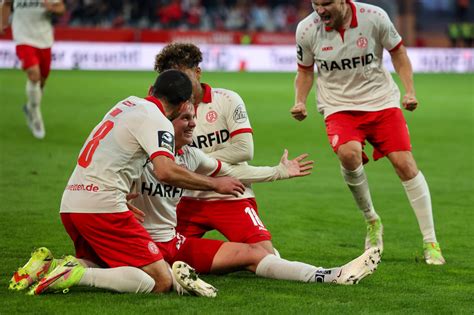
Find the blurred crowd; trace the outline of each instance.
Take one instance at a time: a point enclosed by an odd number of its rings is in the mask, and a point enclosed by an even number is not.
[[[128,27],[144,29],[162,29],[212,31],[235,31],[294,32],[299,21],[312,12],[310,0],[126,0],[64,0],[67,8],[67,13],[56,22],[62,26],[116,28]],[[399,30],[405,31],[405,36],[412,29],[422,33],[439,34],[450,39],[452,46],[472,47],[474,35],[474,9],[470,0],[359,0],[365,2],[379,6],[386,11]],[[402,19],[403,16],[416,16],[416,23],[412,26]]]
[[[299,20],[311,13],[311,5],[309,1],[301,0],[294,1],[286,0],[195,0],[65,0],[67,8],[67,14],[58,21],[60,24],[72,26],[125,27],[125,26],[142,28],[163,29],[198,30],[265,31],[271,32],[275,31],[288,32],[294,31]]]

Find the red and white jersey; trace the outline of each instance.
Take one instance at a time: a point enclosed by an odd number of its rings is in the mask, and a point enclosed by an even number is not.
[[[402,40],[387,14],[381,8],[363,3],[347,1],[352,11],[352,20],[349,29],[338,31],[325,26],[315,11],[299,23],[296,31],[297,53],[297,61],[300,68],[313,68],[315,63],[317,67],[317,97],[318,111],[326,117],[336,112],[349,110],[374,111],[400,106],[400,92],[390,74],[383,66],[383,48],[391,51],[395,50],[402,44]]]
[[[174,238],[176,234],[175,229],[177,224],[176,209],[177,205],[181,198],[185,189],[175,187],[165,183],[161,183],[153,174],[153,167],[151,163],[147,163],[144,171],[140,178],[135,181],[133,191],[139,193],[139,196],[131,201],[134,206],[145,212],[145,221],[143,225],[155,242],[166,242]],[[221,163],[217,160],[208,156],[200,150],[186,146],[177,154],[175,162],[191,171],[195,171],[204,175],[214,175],[221,169]]]
[[[14,0],[13,3],[12,28],[13,39],[18,45],[22,44],[31,46],[42,49],[49,48],[53,45],[53,28],[50,15],[49,15],[44,6],[44,0]],[[59,2],[58,0],[48,0],[52,3]]]
[[[244,101],[237,93],[230,90],[218,88],[212,88],[208,85],[202,84],[204,91],[203,99],[196,109],[196,127],[193,133],[193,142],[191,146],[196,147],[207,153],[209,153],[220,150],[231,144],[228,142],[233,136],[243,133],[252,133],[252,129],[248,118]],[[251,198],[255,196],[249,185],[244,194],[237,198],[230,195],[222,195],[212,191],[187,191],[185,195],[190,198],[207,199],[236,199]]]
[[[61,204],[60,212],[87,213],[112,213],[128,211],[126,204],[126,196],[129,192],[135,179],[140,177],[147,159],[151,160],[158,155],[164,155],[174,159],[174,128],[170,121],[165,117],[163,108],[160,102],[153,97],[141,98],[132,96],[120,102],[107,113],[103,119],[93,130],[81,150],[77,164],[64,191]]]

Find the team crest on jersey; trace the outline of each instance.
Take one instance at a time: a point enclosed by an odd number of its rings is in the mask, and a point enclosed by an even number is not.
[[[243,105],[239,105],[234,111],[233,116],[233,120],[237,123],[242,123],[246,121],[247,119],[247,114],[245,110],[244,109]]]
[[[362,49],[367,48],[368,44],[368,40],[367,38],[362,36],[358,39],[356,44],[358,45],[356,46]]]
[[[213,122],[217,121],[218,115],[216,111],[212,110],[210,111],[206,114],[206,121],[210,123],[215,123]]]
[[[174,135],[167,131],[158,131],[158,146],[162,148],[168,149],[169,151],[174,152]]]
[[[157,246],[154,242],[150,241],[148,244],[148,248],[149,252],[155,255],[157,255],[159,252],[159,250]]]

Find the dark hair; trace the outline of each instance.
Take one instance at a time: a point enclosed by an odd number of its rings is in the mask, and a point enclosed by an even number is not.
[[[159,54],[156,55],[155,60],[155,64],[154,69],[159,73],[171,69],[175,69],[186,68],[190,69],[198,66],[203,59],[202,57],[202,53],[199,48],[195,45],[190,43],[171,43],[164,47]]]
[[[161,99],[165,101],[170,105],[177,106],[186,101],[190,99],[192,92],[192,84],[190,80],[186,74],[180,71],[176,70],[167,70],[160,74],[157,78],[152,88],[152,93],[155,98]]]

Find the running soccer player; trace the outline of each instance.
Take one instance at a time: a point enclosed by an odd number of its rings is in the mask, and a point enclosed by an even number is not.
[[[400,78],[405,90],[402,105],[407,110],[412,111],[417,108],[418,102],[416,98],[411,64],[401,38],[386,13],[378,7],[348,0],[311,0],[314,12],[299,23],[296,33],[298,69],[294,85],[295,91],[295,103],[291,110],[291,115],[299,121],[307,117],[306,102],[314,81],[314,65],[317,65],[317,95],[318,111],[324,116],[329,142],[340,161],[342,174],[359,208],[363,213],[367,223],[366,248],[376,246],[383,249],[383,226],[380,218],[374,209],[363,165],[368,159],[363,150],[366,140],[374,146],[374,160],[387,156],[400,179],[417,218],[423,238],[424,257],[427,264],[441,265],[445,263],[435,233],[430,194],[427,183],[422,173],[418,168],[411,152],[411,145],[407,127],[400,106],[400,92],[389,72],[382,66],[383,49],[389,50],[394,67]]]
[[[84,285],[115,289],[120,288],[120,292],[159,293],[169,291],[172,285],[172,276],[162,254],[148,233],[128,210],[126,197],[134,180],[140,177],[147,159],[154,165],[154,174],[159,180],[181,188],[191,189],[214,190],[226,194],[243,194],[244,187],[238,180],[228,177],[212,178],[193,173],[177,165],[174,161],[175,140],[173,126],[170,121],[174,119],[189,105],[192,89],[190,80],[183,72],[171,70],[162,73],[157,79],[151,90],[151,96],[144,99],[133,96],[121,101],[110,110],[90,134],[79,155],[76,166],[64,191],[60,211],[63,225],[74,243],[77,258],[84,260],[94,267],[98,266],[110,269],[88,268],[82,267],[75,257],[69,256],[31,289],[31,294],[40,294],[46,291],[66,289],[74,285]],[[30,285],[30,281],[17,285],[23,277],[34,279],[38,272],[32,275],[34,265],[17,271],[18,275],[11,280],[11,289],[21,289]]]
[[[12,28],[13,38],[16,43],[16,53],[21,65],[27,76],[26,90],[27,102],[23,107],[24,112],[26,116],[28,126],[35,138],[42,139],[45,137],[45,129],[41,112],[41,102],[43,94],[43,90],[50,71],[51,63],[51,48],[53,44],[53,28],[51,19],[53,15],[62,15],[66,9],[62,0],[5,0],[0,2],[2,18],[0,20],[0,34],[7,28],[12,5],[13,3]]]
[[[253,158],[253,141],[252,130],[244,102],[238,94],[230,90],[219,88],[213,88],[206,84],[200,82],[201,72],[199,65],[203,59],[200,49],[196,45],[185,43],[173,43],[168,45],[156,56],[155,65],[155,70],[160,73],[169,69],[177,69],[186,73],[193,83],[193,93],[197,124],[194,133],[192,146],[199,148],[210,156],[231,164],[245,163]],[[200,191],[186,191],[177,208],[178,222],[178,232],[187,237],[202,237],[207,231],[215,229],[224,235],[229,241],[252,244],[261,247],[268,253],[274,253],[270,232],[266,228],[259,216],[259,212],[253,190],[248,185],[243,195],[237,197],[231,196],[225,196],[217,193]]]

